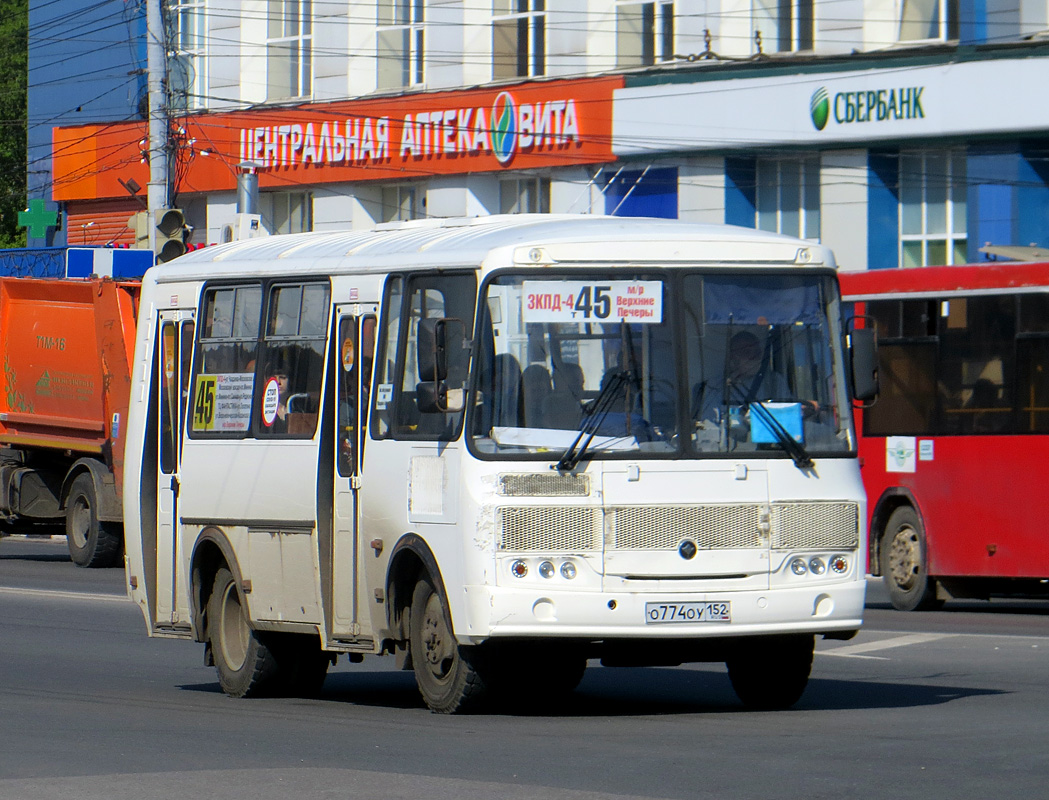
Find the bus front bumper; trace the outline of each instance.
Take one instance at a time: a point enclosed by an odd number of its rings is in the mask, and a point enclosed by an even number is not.
[[[590,640],[617,638],[675,639],[797,633],[830,633],[855,631],[861,626],[865,595],[865,580],[851,580],[827,585],[745,591],[691,593],[538,591],[535,587],[517,588],[482,586],[465,586],[465,619],[455,621],[456,636],[462,644],[477,644],[489,638],[520,637],[566,637]]]

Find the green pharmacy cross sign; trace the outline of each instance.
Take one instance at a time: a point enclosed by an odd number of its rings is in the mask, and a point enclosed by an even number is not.
[[[39,198],[30,199],[28,209],[18,213],[18,226],[28,228],[28,234],[30,238],[45,238],[48,228],[57,227],[58,215],[56,211],[48,211],[44,200]]]

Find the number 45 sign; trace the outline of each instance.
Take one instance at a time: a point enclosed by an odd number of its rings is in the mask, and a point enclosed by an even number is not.
[[[662,321],[662,284],[658,281],[591,281],[523,281],[522,318],[525,323],[574,322],[617,322],[621,320],[643,323],[658,323]]]

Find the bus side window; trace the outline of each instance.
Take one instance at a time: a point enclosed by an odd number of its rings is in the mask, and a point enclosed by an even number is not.
[[[972,296],[965,298],[951,298],[941,306],[941,330],[938,371],[944,390],[941,395],[942,411],[941,433],[978,434],[1010,432],[1013,426],[1014,346],[1016,326],[1016,300],[1009,296]]]
[[[340,321],[336,354],[338,359],[337,417],[338,439],[338,466],[340,475],[347,476],[354,474],[357,458],[357,424],[360,419],[362,428],[360,442],[363,449],[366,430],[375,339],[375,316],[366,316],[360,322],[360,341],[356,327],[357,318],[347,317]]]
[[[458,436],[463,412],[422,411],[417,401],[417,389],[422,381],[417,356],[419,320],[449,317],[461,320],[468,331],[472,330],[477,278],[471,273],[459,275],[419,274],[409,278],[403,296],[399,277],[388,282],[381,342],[382,348],[378,356],[381,373],[376,382],[374,437],[391,436],[398,438],[448,441]],[[469,353],[463,350],[453,354],[449,366],[449,383],[455,383],[457,388],[465,385]]]
[[[234,286],[206,288],[192,383],[187,385],[190,405],[189,431],[190,437],[205,436],[241,437],[249,435],[253,394],[256,390],[255,371],[263,289],[256,283]]]
[[[879,391],[878,401],[863,413],[864,434],[868,436],[919,435],[932,433],[937,405],[937,384],[936,375],[937,337],[925,335],[929,329],[929,301],[878,300],[867,303],[866,313],[875,319],[878,333]]]
[[[398,345],[404,293],[404,278],[400,276],[393,276],[387,281],[384,296],[378,343],[379,349],[376,354],[375,373],[375,394],[372,415],[371,434],[372,438],[381,439],[391,436],[393,412],[393,391],[398,353]]]
[[[259,384],[262,388],[257,406],[255,431],[258,436],[285,435],[306,438],[313,436],[316,426],[323,369],[323,358],[330,307],[330,291],[327,283],[284,284],[271,287],[267,301]]]

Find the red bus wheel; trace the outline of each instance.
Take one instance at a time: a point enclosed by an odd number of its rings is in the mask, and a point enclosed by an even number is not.
[[[908,506],[902,506],[894,511],[889,518],[881,542],[881,565],[883,578],[892,604],[896,609],[904,611],[927,610],[942,606],[942,601],[937,600],[936,581],[929,576],[926,540],[921,522],[914,510]]]

